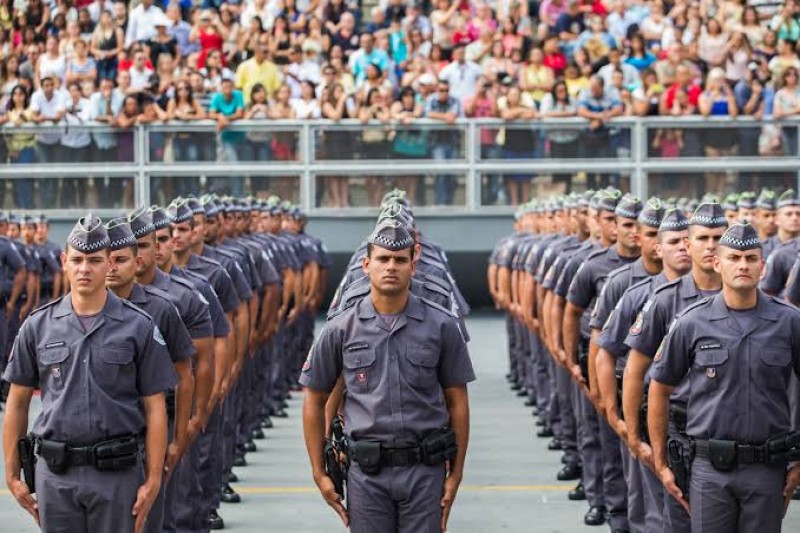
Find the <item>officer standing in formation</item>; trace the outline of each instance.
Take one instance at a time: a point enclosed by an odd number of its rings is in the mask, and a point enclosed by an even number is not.
[[[451,310],[465,308],[457,299],[458,288],[444,280],[451,279],[444,252],[416,229],[413,214],[402,191],[394,191],[385,196],[376,229],[354,255],[347,273],[341,284],[327,324],[311,348],[299,379],[306,389],[303,411],[305,437],[314,480],[327,503],[341,516],[343,523],[355,532],[396,531],[444,531],[462,477],[469,435],[469,415],[467,384],[475,379],[467,348],[462,318]],[[349,447],[346,504],[325,471],[323,448],[328,413],[340,410],[344,415],[344,432]],[[443,307],[426,296],[447,304]]]
[[[23,245],[38,251],[39,264],[28,266],[14,241],[0,237],[0,257],[4,278],[4,313],[18,307],[24,289],[38,288],[40,302],[52,301],[30,314],[20,328],[4,378],[12,385],[4,425],[4,449],[9,489],[46,531],[206,531],[225,527],[218,511],[220,503],[242,501],[230,484],[238,480],[231,467],[246,465],[245,453],[256,450],[254,439],[264,438],[263,428],[272,427],[271,416],[285,417],[289,390],[298,390],[300,368],[313,338],[313,319],[320,306],[331,258],[320,241],[304,232],[306,217],[298,208],[273,196],[267,200],[210,197],[177,199],[166,208],[142,208],[105,225],[91,214],[77,223],[56,269],[50,259],[58,248],[48,241],[47,220],[22,221]],[[43,412],[30,432],[30,457],[36,456],[36,501],[20,475],[22,465],[18,441],[27,435],[27,409],[35,387],[42,388]],[[86,496],[93,504],[83,505],[85,476],[97,479]],[[25,277],[36,268],[36,286],[25,287]],[[0,218],[0,228],[5,236],[7,218]],[[64,284],[72,290],[59,298]],[[67,279],[62,286],[62,267]]]
[[[681,337],[688,351],[661,384],[656,364],[651,371],[659,397],[648,396],[651,363],[667,359],[668,349],[658,351],[676,317],[695,303],[713,301],[725,283],[723,251],[718,245],[732,220],[738,233],[746,227],[747,241],[757,242],[758,256],[768,258],[760,292],[758,272],[750,289],[759,301],[776,301],[774,309],[795,309],[764,294],[781,294],[794,303],[800,301],[800,262],[797,239],[800,234],[800,200],[794,191],[745,193],[720,204],[711,196],[696,201],[652,198],[645,203],[612,189],[579,193],[544,202],[533,201],[521,207],[515,215],[514,234],[500,240],[491,254],[487,272],[490,291],[497,308],[507,312],[510,386],[535,409],[540,438],[554,436],[547,448],[563,451],[563,466],[556,479],[580,481],[569,494],[570,500],[588,500],[587,525],[609,524],[613,531],[665,531],[750,530],[745,513],[723,513],[722,508],[735,509],[736,503],[691,505],[692,515],[678,495],[704,491],[690,472],[700,449],[709,449],[701,440],[730,439],[737,466],[753,463],[748,445],[761,445],[772,438],[775,460],[767,465],[772,474],[771,505],[791,495],[800,479],[797,469],[787,471],[788,457],[800,458],[800,382],[791,375],[792,343],[787,340],[781,368],[784,392],[761,403],[722,407],[706,381],[696,407],[691,403],[698,349],[706,340]],[[725,416],[779,418],[762,433],[726,431],[693,433],[686,407],[702,420],[717,415],[723,428]],[[734,321],[740,331],[752,332],[784,322],[756,313]],[[731,394],[731,401],[746,401],[740,384],[719,384],[719,391]],[[721,333],[706,349],[733,354]],[[703,367],[707,379],[720,375],[722,361]],[[731,264],[732,280],[740,287],[749,274],[738,274]],[[752,516],[775,511],[755,502]],[[779,365],[764,361],[762,370],[771,376]],[[756,374],[736,373],[737,379],[760,381]],[[660,442],[649,445],[655,422]],[[707,311],[686,323],[701,324]],[[739,242],[733,229],[724,242]],[[744,252],[730,260],[745,265]],[[655,400],[660,413],[649,416]],[[773,519],[779,528],[783,511]],[[741,494],[754,487],[742,485]]]

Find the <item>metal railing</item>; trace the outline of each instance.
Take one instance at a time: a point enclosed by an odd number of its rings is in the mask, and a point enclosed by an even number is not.
[[[5,140],[0,169],[0,207],[58,211],[67,217],[91,204],[101,212],[166,200],[175,195],[215,191],[262,195],[276,192],[300,203],[309,213],[324,215],[368,214],[385,188],[396,185],[417,187],[416,203],[427,215],[492,214],[508,211],[507,198],[493,198],[512,183],[532,184],[531,195],[612,182],[642,197],[652,193],[706,192],[708,182],[718,188],[800,185],[800,120],[759,121],[748,118],[617,118],[596,131],[583,119],[550,119],[520,122],[485,119],[460,120],[450,125],[423,119],[409,124],[348,121],[240,121],[219,133],[212,121],[159,123],[119,131],[100,124],[0,127],[0,135]],[[18,163],[19,153],[11,149],[25,143],[27,135],[28,164]],[[84,148],[63,148],[65,137],[70,143]],[[338,179],[338,206],[334,190]]]

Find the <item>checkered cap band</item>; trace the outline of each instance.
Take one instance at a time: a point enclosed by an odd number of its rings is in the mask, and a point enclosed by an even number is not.
[[[735,249],[741,251],[745,251],[762,247],[762,242],[757,233],[756,229],[750,223],[736,223],[728,229],[719,241],[719,245]]]
[[[152,221],[152,217],[148,208],[142,207],[128,215],[128,220],[134,237],[138,239],[147,235],[155,231],[156,229]]]
[[[689,225],[698,225],[713,228],[727,226],[728,224],[721,205],[717,203],[704,203],[697,207],[689,221]]]
[[[157,206],[152,206],[150,209],[150,213],[152,217],[152,223],[156,231],[170,226],[171,222],[172,223],[166,212],[161,208]]]
[[[108,248],[110,244],[110,240],[107,232],[100,219],[92,214],[79,219],[67,238],[67,243],[74,249],[83,253],[93,253]]]

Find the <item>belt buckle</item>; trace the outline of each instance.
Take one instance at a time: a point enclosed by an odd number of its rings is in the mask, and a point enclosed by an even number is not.
[[[408,448],[400,448],[392,450],[393,457],[392,466],[405,467],[410,465],[410,454]]]

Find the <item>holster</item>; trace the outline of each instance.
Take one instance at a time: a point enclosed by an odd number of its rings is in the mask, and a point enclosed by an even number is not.
[[[674,439],[668,439],[667,448],[667,452],[668,465],[674,476],[676,484],[683,494],[685,499],[688,501],[689,495],[689,486],[691,463],[692,459],[690,451],[681,441]]]
[[[338,452],[333,444],[330,440],[326,439],[323,448],[325,464],[325,473],[333,482],[336,491],[343,499],[345,496],[345,492],[344,485],[345,479],[338,456]]]
[[[589,340],[580,339],[579,344],[577,357],[579,366],[583,377],[586,382],[587,389],[590,385],[588,366]]]
[[[452,428],[444,428],[434,431],[423,439],[420,445],[422,459],[422,463],[428,466],[434,466],[447,461],[453,460],[456,456],[458,449],[455,432]]]
[[[351,453],[352,459],[359,464],[360,469],[367,475],[377,475],[381,469],[381,451],[382,447],[380,442],[370,441],[358,441],[352,446]]]
[[[648,403],[648,399],[646,394],[643,398],[642,404],[640,409],[639,426],[640,440],[645,443],[649,445],[650,444],[648,424],[647,425]]]
[[[29,435],[18,440],[18,448],[20,459],[21,467],[25,482],[31,494],[36,493],[35,484],[35,468],[36,464],[35,445],[35,438]]]

